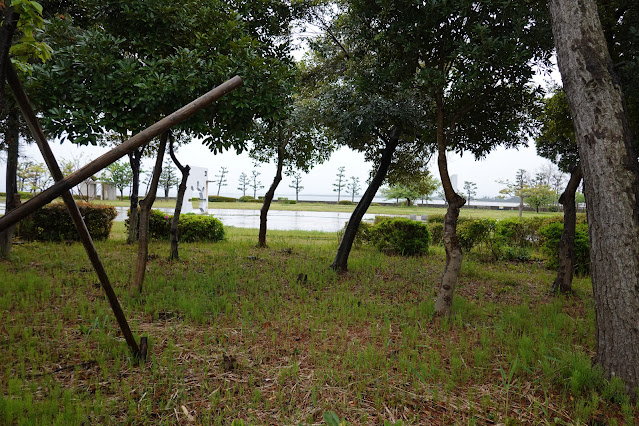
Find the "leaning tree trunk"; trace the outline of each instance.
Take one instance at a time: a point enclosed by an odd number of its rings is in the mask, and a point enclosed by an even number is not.
[[[129,225],[129,232],[127,240],[127,244],[132,244],[138,241],[139,233],[139,211],[138,204],[140,171],[141,159],[144,147],[141,147],[128,154],[131,168],[132,170],[132,184],[130,200]]]
[[[575,194],[582,178],[581,166],[577,166],[571,173],[570,179],[565,190],[559,198],[559,203],[564,207],[564,224],[559,246],[559,253],[558,258],[559,262],[557,276],[552,286],[552,293],[572,293],[572,283],[575,260],[575,251],[574,245],[576,225],[576,215]]]
[[[166,145],[168,137],[168,130],[160,135],[160,143],[158,149],[156,161],[153,172],[150,188],[145,197],[140,203],[139,234],[137,261],[133,287],[139,293],[141,293],[145,274],[148,257],[149,223],[149,218],[151,209],[156,197],[160,175],[162,170],[162,164]]]
[[[342,238],[339,245],[334,261],[330,267],[339,272],[343,272],[347,271],[348,258],[354,242],[360,224],[363,217],[373,200],[379,188],[382,184],[386,176],[399,140],[400,131],[399,127],[395,127],[388,142],[386,142],[382,155],[379,166],[367,189],[354,210],[348,222]]]
[[[258,238],[258,247],[262,248],[266,247],[267,217],[270,206],[274,197],[275,191],[282,179],[282,173],[285,150],[285,144],[280,144],[278,147],[277,166],[276,173],[273,181],[264,197],[264,201],[260,211],[260,226]]]
[[[449,315],[451,311],[454,292],[463,260],[462,250],[456,234],[457,222],[460,210],[467,201],[455,192],[450,179],[446,156],[446,143],[444,131],[444,116],[443,105],[439,102],[438,109],[437,140],[438,140],[438,167],[446,200],[448,204],[447,211],[445,215],[443,233],[442,239],[446,254],[446,260],[444,272],[440,285],[438,296],[435,307],[435,312],[440,315]]]
[[[17,112],[14,108],[8,109],[7,120],[7,127],[5,133],[5,144],[7,148],[6,183],[6,193],[5,214],[14,209],[20,204],[17,186],[17,169],[19,149],[19,128]],[[15,226],[12,226],[0,233],[0,259],[8,259],[11,250],[12,240]]]
[[[596,359],[608,377],[618,377],[624,381],[629,392],[639,386],[639,166],[628,124],[621,89],[616,79],[597,11],[596,0],[549,0],[553,29],[558,62],[574,125],[583,173],[591,248],[591,273],[595,306],[597,348]]]
[[[170,260],[178,260],[179,258],[178,244],[179,240],[178,231],[179,220],[182,206],[187,186],[187,182],[190,171],[190,165],[182,166],[181,164],[177,159],[174,153],[173,146],[174,141],[172,133],[170,136],[171,139],[169,147],[169,153],[174,163],[181,172],[182,176],[178,189],[176,204],[170,228],[170,243],[171,245]]]

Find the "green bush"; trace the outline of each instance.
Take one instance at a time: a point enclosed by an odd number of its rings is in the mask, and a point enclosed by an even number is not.
[[[253,197],[249,195],[246,195],[241,197],[236,201],[243,202],[256,202],[257,200]]]
[[[441,245],[443,241],[443,222],[433,222],[428,224],[431,235],[431,239],[433,245]]]
[[[295,200],[288,200],[288,202],[286,203],[291,204],[295,204],[298,202]]]
[[[495,228],[495,237],[503,244],[514,247],[526,248],[527,247],[538,247],[540,240],[539,229],[548,220],[540,217],[534,217],[530,218],[508,218],[498,221]]]
[[[391,218],[387,220],[382,220],[371,229],[371,241],[380,251],[385,252],[397,253],[403,255],[408,255],[423,254],[427,253],[431,238],[428,225],[422,222],[416,221],[404,218]]]
[[[428,222],[431,223],[439,223],[443,224],[444,223],[445,215],[443,214],[431,214],[428,218]]]
[[[337,203],[340,205],[354,205],[355,203],[351,201],[347,200],[341,200]]]
[[[214,195],[212,196],[208,196],[208,201],[211,202],[234,202],[238,201],[236,198],[228,197]]]
[[[29,199],[33,197],[34,193],[33,195],[31,192],[22,191],[19,191],[20,199],[23,200]],[[0,199],[5,200],[6,200],[6,193],[4,192],[0,192]]]
[[[370,242],[371,234],[371,230],[374,226],[368,222],[360,221],[353,243],[356,249],[360,247],[364,244]],[[338,244],[342,240],[345,230],[348,224],[348,221],[342,230],[338,231],[337,235],[338,237]]]
[[[180,216],[178,224],[178,237],[180,242],[196,242],[201,241],[214,242],[223,240],[225,235],[223,224],[217,219],[212,216],[200,215],[189,213]],[[158,210],[152,210],[149,219],[149,237],[152,239],[169,240],[170,236],[170,227],[173,216],[162,212]],[[128,230],[128,218],[125,224]]]
[[[488,242],[491,237],[491,235],[495,228],[497,221],[493,219],[485,218],[479,218],[475,219],[471,219],[460,222],[457,227],[457,236],[463,251],[469,252],[475,245]]]
[[[384,221],[390,220],[394,218],[393,216],[376,215],[374,219],[374,225],[376,225]]]
[[[80,240],[75,227],[64,203],[53,203],[43,207],[27,217],[19,223],[17,235],[21,238],[28,240],[49,241]],[[94,240],[102,240],[107,239],[111,230],[113,220],[117,217],[117,211],[114,207],[89,203],[79,202],[77,204],[83,217],[90,234]]]
[[[278,197],[277,200],[279,202],[283,202],[281,203],[287,204],[289,200],[288,197]]]
[[[559,222],[554,222],[543,226],[539,231],[542,238],[541,251],[547,258],[546,264],[548,268],[555,269],[558,267],[559,244],[563,230],[563,223]],[[575,252],[575,273],[581,275],[587,275],[590,271],[590,247],[587,226],[584,222],[576,225],[574,246]]]

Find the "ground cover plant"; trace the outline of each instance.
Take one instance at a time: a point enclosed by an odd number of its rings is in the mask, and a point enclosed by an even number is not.
[[[255,249],[257,230],[227,228],[226,240],[216,243],[183,243],[180,262],[168,262],[169,242],[152,241],[144,294],[135,297],[128,294],[136,248],[125,245],[124,224],[117,222],[109,240],[96,243],[135,334],[150,337],[148,361],[140,367],[133,362],[80,244],[31,242],[16,245],[11,261],[0,261],[0,423],[46,424],[107,423],[166,423],[228,424],[237,419],[249,424],[321,424],[336,417],[352,424],[380,424],[384,422],[411,424],[581,424],[631,424],[639,420],[637,406],[629,402],[619,381],[607,382],[599,369],[590,367],[594,349],[594,315],[590,280],[581,276],[574,281],[575,296],[558,298],[547,294],[555,274],[537,263],[487,263],[471,251],[461,270],[459,287],[449,319],[434,316],[435,291],[445,259],[443,248],[431,247],[428,255],[406,257],[383,254],[367,244],[352,252],[348,274],[337,274],[328,269],[337,244],[334,233],[270,231],[269,249]]]

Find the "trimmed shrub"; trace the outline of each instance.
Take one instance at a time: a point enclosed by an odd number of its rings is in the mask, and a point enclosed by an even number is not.
[[[47,241],[61,241],[68,240],[79,241],[79,236],[64,203],[51,203],[33,213],[19,223],[17,235],[21,238],[28,240]],[[90,234],[94,240],[103,240],[108,238],[114,219],[118,216],[115,207],[82,202],[77,202],[78,206],[86,224]]]
[[[178,237],[180,242],[196,242],[200,241],[213,242],[224,240],[225,233],[221,221],[211,216],[190,214],[181,215],[178,224]],[[149,237],[153,239],[168,240],[170,237],[170,227],[173,216],[162,212],[158,210],[152,210],[149,219]]]
[[[295,200],[288,200],[288,202],[286,203],[291,204],[295,204],[298,202]]]
[[[30,192],[22,191],[18,191],[21,200],[25,200],[28,199],[33,198],[34,194]],[[6,193],[4,192],[0,192],[0,199],[6,199]]]
[[[236,202],[237,200],[236,198],[228,197],[214,195],[212,196],[208,196],[208,201],[211,202]]]
[[[525,248],[526,247],[538,247],[540,240],[539,229],[544,224],[547,219],[539,217],[533,217],[531,218],[509,218],[498,221],[495,228],[495,237],[503,243],[509,246]]]
[[[463,251],[469,252],[475,245],[488,242],[495,227],[497,222],[496,220],[487,218],[480,218],[476,219],[465,220],[458,224],[457,229],[457,236]],[[442,226],[442,234],[443,232],[443,224]]]
[[[246,195],[241,197],[236,201],[243,202],[256,202],[257,200],[253,197],[249,195]]]
[[[354,205],[355,203],[351,201],[347,200],[341,200],[337,203],[340,205]]]
[[[373,225],[367,222],[362,221],[361,220],[353,242],[354,248],[360,248],[364,244],[370,242],[371,232]],[[346,228],[349,222],[347,222],[342,230],[338,231],[337,235],[338,239],[338,243],[340,243],[343,237]]]
[[[431,239],[433,245],[441,245],[443,241],[442,242],[443,236],[443,222],[433,222],[428,224],[431,235]]]
[[[278,196],[277,201],[282,203],[287,204],[289,200],[288,197],[279,197]]]
[[[410,255],[423,254],[427,253],[431,238],[428,225],[422,222],[412,220],[404,218],[391,218],[387,220],[382,220],[373,227],[371,231],[371,242],[375,245],[377,249],[383,252],[397,253],[403,255]]]
[[[547,258],[546,264],[549,269],[557,269],[559,262],[558,256],[559,254],[559,244],[563,230],[563,223],[559,222],[555,222],[543,226],[539,231],[542,238],[541,251]],[[590,271],[590,249],[587,225],[584,223],[576,224],[574,245],[575,253],[575,273],[579,275],[587,275]]]
[[[445,215],[443,214],[431,214],[428,218],[428,222],[431,223],[439,223],[443,224],[444,222]]]

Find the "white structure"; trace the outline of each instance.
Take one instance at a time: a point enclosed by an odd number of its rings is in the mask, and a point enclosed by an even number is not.
[[[117,191],[116,187],[112,184],[104,182],[100,182],[101,190],[101,199],[104,200],[116,200],[117,198]]]
[[[457,188],[458,188],[457,184],[458,180],[458,178],[457,174],[454,174],[450,176],[451,183],[453,188],[455,192],[458,192]]]
[[[83,198],[88,200],[95,199],[97,195],[97,185],[95,179],[90,177],[75,187],[78,189],[79,195]]]
[[[188,179],[182,207],[182,213],[196,212],[205,213],[208,211],[208,169],[201,167],[191,167]],[[193,209],[191,199],[196,197],[199,201],[198,211]]]

